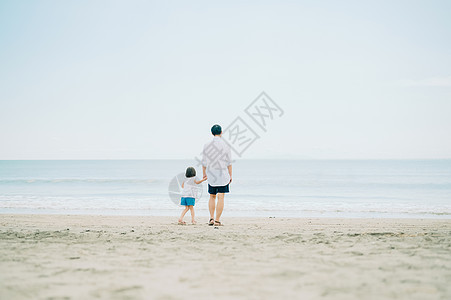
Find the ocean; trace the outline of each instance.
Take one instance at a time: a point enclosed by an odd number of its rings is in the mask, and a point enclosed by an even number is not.
[[[224,216],[277,217],[412,218],[432,218],[451,219],[451,160],[236,160],[233,166],[233,180],[226,198]],[[176,176],[182,177],[187,166],[194,166],[201,178],[202,172],[195,160],[26,160],[4,161],[0,162],[0,214],[70,214],[178,216],[182,208],[176,203],[179,197]],[[208,196],[206,183],[204,183],[195,207],[198,216],[208,216]]]

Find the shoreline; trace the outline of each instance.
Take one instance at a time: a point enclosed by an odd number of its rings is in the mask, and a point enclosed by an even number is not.
[[[180,212],[176,211],[173,215],[158,215],[144,214],[140,215],[126,214],[114,214],[76,213],[63,213],[59,212],[51,213],[46,212],[42,213],[36,213],[32,212],[28,213],[8,213],[0,212],[0,221],[3,218],[15,218],[26,219],[33,216],[40,218],[60,218],[64,217],[89,219],[94,218],[115,219],[122,218],[131,220],[136,218],[141,219],[149,219],[146,221],[160,221],[164,220],[170,223],[172,219],[180,217]],[[377,217],[354,217],[314,216],[259,216],[239,216],[223,214],[222,219],[234,220],[240,223],[246,220],[252,220],[263,221],[268,219],[291,220],[296,220],[301,221],[310,220],[340,220],[345,222],[350,221],[362,221],[366,220],[375,221],[399,221],[404,222],[413,221],[413,222],[422,220],[427,221],[449,222],[451,225],[451,219],[436,218],[408,217],[385,217],[381,218]],[[201,215],[196,212],[196,219],[208,219],[209,215]],[[190,219],[189,211],[185,216],[186,220]],[[163,225],[162,223],[158,223],[159,225]]]
[[[222,217],[233,218],[275,218],[320,219],[324,218],[329,219],[410,219],[415,220],[419,219],[438,220],[451,220],[451,214],[445,213],[410,213],[366,212],[304,212],[268,211],[233,211],[225,209]],[[123,217],[179,217],[183,207],[178,210],[172,209],[152,211],[146,213],[141,210],[100,210],[96,211],[90,210],[74,210],[68,211],[56,210],[52,211],[46,209],[41,211],[34,209],[26,209],[7,211],[0,211],[0,215],[35,215],[44,216],[48,215],[57,216],[100,216]],[[207,209],[195,209],[196,217],[208,218],[209,214]]]
[[[245,218],[224,216],[221,220],[225,226],[215,227],[206,225],[207,218],[198,217],[198,225],[177,225],[174,217],[134,216],[40,215],[12,215],[0,214],[0,270],[9,270],[0,274],[0,298],[11,299],[46,298],[157,299],[211,299],[213,294],[215,299],[278,299],[286,297],[316,299],[445,299],[451,296],[449,281],[451,277],[451,220],[434,219],[265,218]]]

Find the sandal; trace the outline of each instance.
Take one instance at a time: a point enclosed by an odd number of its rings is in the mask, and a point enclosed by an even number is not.
[[[211,218],[208,223],[209,226],[213,226],[214,224],[214,220],[215,219]]]
[[[214,226],[223,226],[223,225],[220,221],[216,221],[215,219],[214,224]]]
[[[178,221],[178,225],[186,225],[186,222],[184,221]]]

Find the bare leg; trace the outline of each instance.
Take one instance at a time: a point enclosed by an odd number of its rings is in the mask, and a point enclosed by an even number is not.
[[[210,194],[209,206],[210,218],[210,219],[214,219],[215,205],[216,195]]]
[[[191,214],[192,220],[192,224],[196,224],[195,217],[194,206],[190,205],[189,207],[188,205]]]
[[[189,208],[188,206],[185,206],[185,209],[183,210],[181,215],[178,221],[179,222],[183,222],[183,219],[186,213],[188,212]]]
[[[219,221],[223,211],[224,205],[224,193],[218,193],[218,198],[216,210],[216,217],[215,221]]]

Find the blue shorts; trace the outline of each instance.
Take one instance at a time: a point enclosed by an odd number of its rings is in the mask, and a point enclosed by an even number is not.
[[[192,205],[193,207],[195,204],[195,198],[191,197],[181,197],[181,205],[188,206]]]

